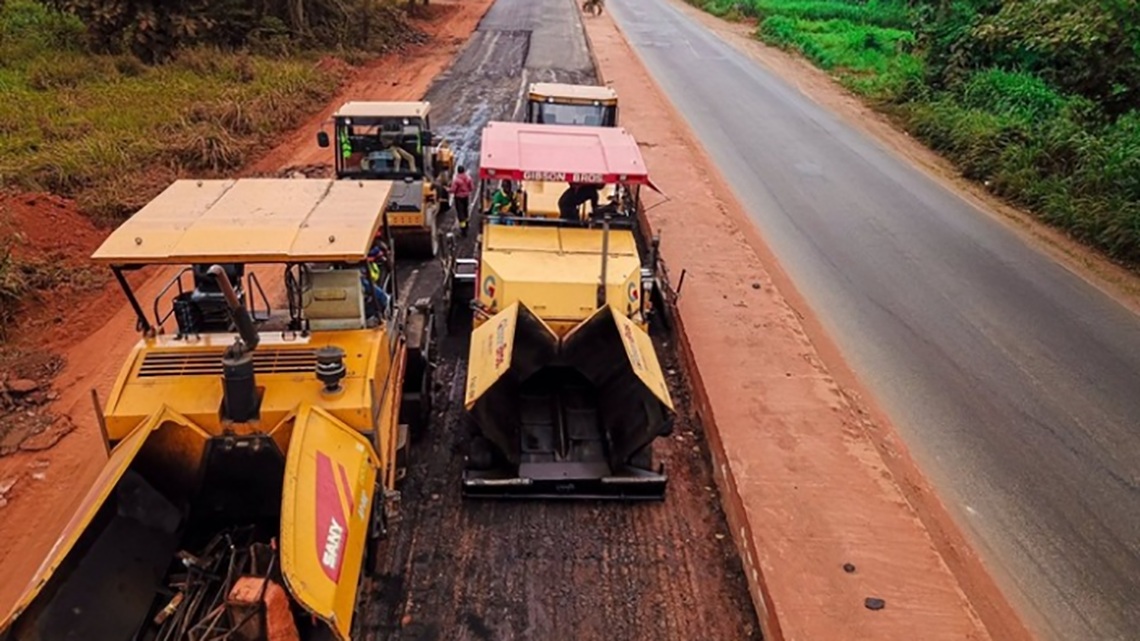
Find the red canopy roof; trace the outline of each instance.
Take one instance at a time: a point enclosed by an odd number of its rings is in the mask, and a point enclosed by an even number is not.
[[[491,122],[483,129],[480,162],[480,178],[558,182],[620,184],[644,184],[656,189],[648,175],[646,167],[636,141],[624,128],[534,124],[506,122]]]

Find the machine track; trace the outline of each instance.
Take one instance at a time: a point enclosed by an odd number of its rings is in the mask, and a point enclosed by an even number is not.
[[[387,541],[379,575],[364,613],[365,635],[370,640],[646,639],[708,640],[759,639],[760,634],[742,569],[718,501],[702,429],[691,413],[686,384],[672,346],[664,336],[655,337],[679,412],[674,435],[658,443],[656,452],[671,478],[664,503],[526,502],[463,501],[459,482],[471,433],[464,416],[463,401],[467,339],[460,330],[442,338],[434,394],[434,415],[428,433],[413,435],[408,476],[402,489],[402,518]],[[426,96],[433,104],[433,127],[451,141],[459,160],[474,172],[481,128],[491,119],[514,120],[520,117],[526,85],[534,80],[593,83],[596,78],[573,0],[498,0],[451,69],[439,77]],[[437,263],[406,264],[400,271],[403,298],[410,301],[428,295],[442,273]],[[459,247],[460,255],[471,255],[477,223]],[[454,214],[445,218],[445,230],[455,228]]]

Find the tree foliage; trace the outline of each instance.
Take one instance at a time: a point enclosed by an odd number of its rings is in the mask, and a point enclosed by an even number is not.
[[[241,47],[280,48],[291,46],[379,51],[410,28],[403,11],[392,3],[381,0],[46,0],[54,7],[78,16],[87,27],[91,44],[100,51],[130,50],[144,60],[155,61],[167,58],[179,47],[205,44],[231,48]]]
[[[1098,102],[1110,116],[1124,113],[1140,104],[1140,3],[1132,0],[917,0],[911,3],[916,10],[917,26],[928,49],[927,61],[932,83],[939,86],[953,85],[974,71],[994,67],[1033,73],[1064,93],[1084,96]]]

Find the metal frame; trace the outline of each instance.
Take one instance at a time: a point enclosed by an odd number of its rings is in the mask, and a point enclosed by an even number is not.
[[[535,478],[484,471],[465,469],[463,473],[462,490],[464,498],[505,499],[558,499],[575,500],[590,499],[627,501],[631,500],[662,501],[666,496],[667,478],[664,472],[664,465],[659,465],[657,472],[634,467],[626,467],[620,474],[589,478],[577,478],[568,476],[563,478]],[[580,465],[572,463],[543,463],[529,465],[540,466],[554,473],[571,473]]]

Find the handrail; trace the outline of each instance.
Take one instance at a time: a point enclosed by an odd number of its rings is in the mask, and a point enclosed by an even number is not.
[[[174,314],[175,310],[173,303],[169,311],[164,315],[160,316],[159,307],[162,300],[173,285],[178,284],[178,296],[179,298],[185,294],[182,284],[182,278],[186,272],[191,271],[193,267],[185,267],[175,275],[159,293],[154,300],[154,314],[156,322],[156,326],[159,330],[163,330],[164,322]]]
[[[252,319],[256,322],[262,322],[266,321],[270,318],[272,313],[271,306],[255,273],[251,271],[247,276],[248,305]],[[265,306],[265,317],[258,317],[256,310],[256,299],[254,294],[256,287],[256,293],[260,294]]]

